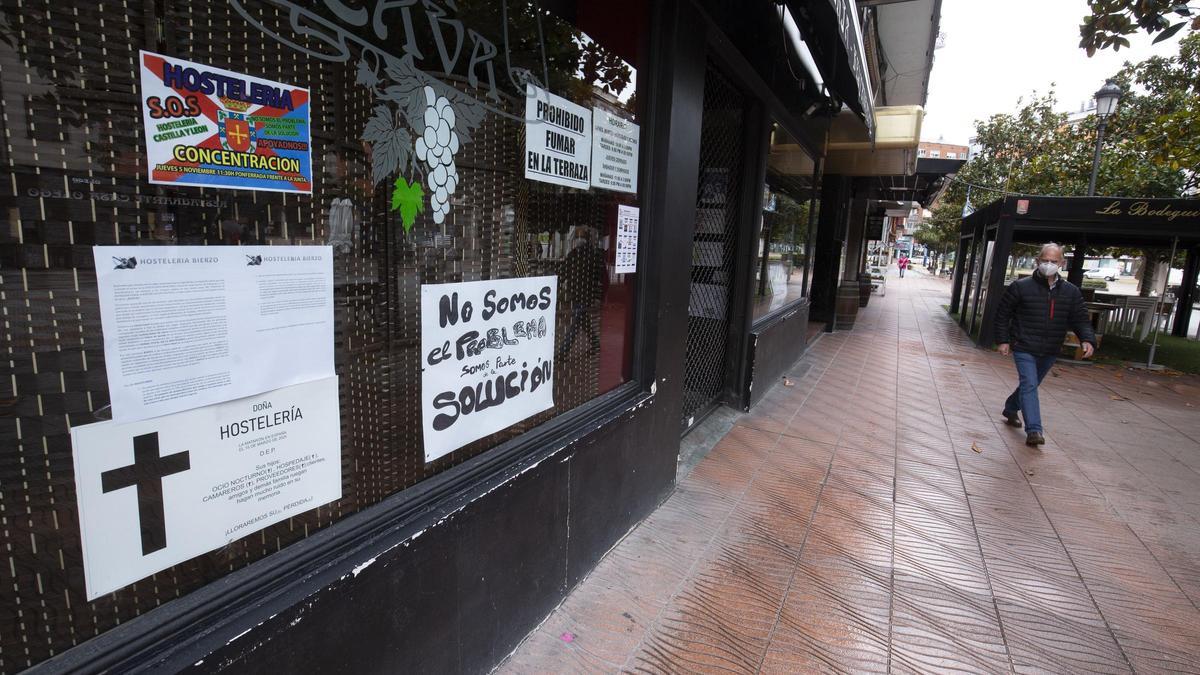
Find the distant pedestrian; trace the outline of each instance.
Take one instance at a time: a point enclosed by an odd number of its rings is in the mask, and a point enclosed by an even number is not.
[[[561,288],[565,299],[571,303],[571,319],[558,350],[558,357],[562,358],[570,352],[576,336],[580,330],[587,333],[591,349],[590,354],[599,354],[600,338],[597,330],[598,318],[592,316],[594,310],[598,309],[602,302],[606,269],[604,251],[595,244],[596,234],[590,227],[580,226],[575,228],[572,250],[565,257]]]
[[[1011,353],[1019,376],[1019,385],[1005,402],[1002,414],[1009,426],[1022,427],[1018,412],[1023,416],[1027,435],[1025,444],[1035,447],[1045,443],[1037,388],[1055,362],[1069,328],[1074,332],[1082,345],[1084,357],[1088,359],[1094,352],[1096,340],[1080,289],[1058,276],[1064,260],[1062,248],[1053,242],[1043,245],[1036,261],[1037,265],[1032,276],[1011,282],[1001,299],[996,316],[994,330],[1000,353],[1007,356]]]
[[[910,260],[907,254],[901,253],[897,263],[900,278],[904,278],[906,269],[909,268]]]

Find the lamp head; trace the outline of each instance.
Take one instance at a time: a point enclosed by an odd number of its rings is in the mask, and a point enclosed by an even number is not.
[[[1095,93],[1096,107],[1096,113],[1099,118],[1104,119],[1108,118],[1116,111],[1118,103],[1122,93],[1120,88],[1112,79],[1108,79],[1105,84]]]

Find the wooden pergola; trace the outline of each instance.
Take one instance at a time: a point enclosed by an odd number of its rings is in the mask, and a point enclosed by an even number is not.
[[[1083,276],[1083,260],[1089,249],[1115,247],[1170,249],[1176,242],[1179,251],[1186,251],[1186,262],[1172,334],[1186,336],[1196,295],[1197,280],[1200,275],[1200,199],[1138,199],[1107,197],[1053,197],[1009,195],[982,208],[963,219],[954,270],[951,311],[959,315],[959,322],[980,345],[992,344],[995,313],[1004,288],[1009,256],[1015,243],[1034,244],[1054,242],[1075,247],[1069,262],[1068,280],[1080,286]]]

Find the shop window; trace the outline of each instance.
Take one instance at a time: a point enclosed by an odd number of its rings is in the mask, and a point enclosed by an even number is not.
[[[755,320],[793,304],[806,296],[809,271],[810,229],[814,226],[819,201],[814,186],[814,162],[805,149],[778,124],[773,126],[760,225],[760,233],[755,252],[755,272],[752,307]]]
[[[29,100],[28,114],[26,118],[27,137],[40,142],[64,142],[69,141],[69,129],[49,120],[57,120],[58,116],[55,101],[44,97],[34,97]]]
[[[6,81],[28,84],[2,89],[7,143],[0,149],[0,267],[6,356],[0,400],[0,559],[8,572],[0,585],[0,671],[19,671],[292,544],[345,517],[498,446],[627,382],[631,378],[634,305],[637,290],[637,210],[641,204],[636,170],[647,139],[633,139],[643,121],[641,89],[648,3],[621,0],[619,12],[580,2],[555,2],[550,12],[531,2],[432,2],[401,4],[372,16],[361,1],[306,3],[298,0],[195,0],[125,6],[39,3],[0,16],[0,68]],[[93,246],[332,246],[333,365],[340,423],[340,499],[312,505],[264,528],[255,526],[229,534],[228,542],[88,601],[70,430],[109,419],[111,410]],[[426,461],[422,371],[422,289],[432,285],[554,276],[557,302],[548,308],[553,405]],[[208,140],[209,150],[242,152],[248,142],[277,152],[311,152],[311,191],[189,186],[149,182],[148,135],[188,139],[188,104],[160,102],[181,124],[147,132],[139,82],[144,61],[138,50],[307,89],[309,138],[284,145],[259,125],[287,128],[237,109],[245,91],[214,103],[225,125]],[[543,138],[547,129],[526,122],[527,97],[576,105],[591,116],[573,138]],[[557,183],[528,177],[527,134],[536,134],[559,154],[548,161]],[[592,158],[588,175],[554,169],[553,159],[576,156],[586,143]],[[620,133],[602,145],[596,129],[603,122]]]

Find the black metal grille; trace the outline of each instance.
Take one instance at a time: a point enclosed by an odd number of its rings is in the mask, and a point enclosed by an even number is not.
[[[627,379],[635,274],[611,275],[606,270],[618,204],[638,205],[636,195],[594,190],[582,192],[524,180],[521,170],[524,98],[506,94],[500,103],[514,118],[489,114],[456,156],[461,182],[446,222],[435,224],[429,207],[408,231],[390,205],[390,181],[377,185],[360,135],[380,103],[363,81],[358,58],[340,63],[310,57],[248,25],[228,1],[59,3],[48,0],[0,0],[0,394],[0,673],[22,670],[314,533],[325,526],[518,435]],[[262,530],[90,603],[85,597],[69,428],[98,421],[109,401],[92,248],[95,244],[147,245],[334,244],[335,356],[340,383],[343,499]],[[420,284],[558,274],[556,407],[426,465],[422,449],[420,390]],[[276,193],[158,186],[147,183],[138,83],[139,47],[311,89],[314,192],[311,197]],[[509,2],[515,64],[548,71],[555,92],[587,92],[578,75],[584,54],[571,26],[543,14],[548,35],[559,36],[545,64],[532,49],[539,29],[532,6]],[[293,35],[288,13],[250,2],[242,3],[261,25],[315,51],[328,46],[315,36]],[[500,44],[500,3],[458,3],[472,26]],[[620,107],[613,96],[586,102],[580,104]],[[466,77],[447,80],[466,90]]]
[[[730,295],[736,256],[739,202],[742,181],[744,96],[710,61],[706,70],[696,220],[694,233],[682,421],[685,428],[717,401],[724,384]]]

